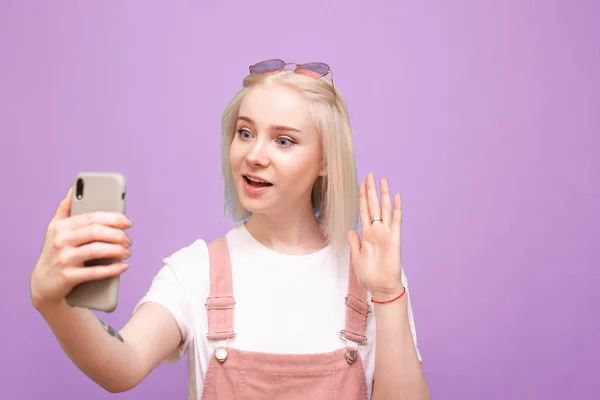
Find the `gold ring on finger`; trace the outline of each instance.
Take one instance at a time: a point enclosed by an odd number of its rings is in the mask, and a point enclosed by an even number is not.
[[[382,221],[382,217],[380,216],[376,216],[371,218],[370,223],[372,224],[376,221]]]

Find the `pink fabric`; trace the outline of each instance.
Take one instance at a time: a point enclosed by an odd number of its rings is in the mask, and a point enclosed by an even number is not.
[[[233,348],[227,348],[227,358],[221,363],[216,356],[220,349],[215,349],[209,363],[202,395],[202,400],[265,399],[283,399],[288,400],[311,399],[324,400],[328,399],[367,400],[367,389],[363,364],[357,350],[354,362],[347,362],[347,349],[358,350],[347,342],[349,346],[332,352],[317,354],[271,354],[238,350]],[[222,237],[208,244],[210,259],[210,296],[207,302],[208,316],[208,339],[213,340],[228,339],[233,331],[233,311],[234,301],[231,267],[226,239]],[[352,265],[350,265],[346,314],[346,327],[340,331],[340,339],[346,338],[361,343],[366,342],[365,333],[367,317],[371,310],[366,300],[367,291],[359,285]]]
[[[235,304],[235,300],[233,296],[232,273],[228,249],[226,239],[223,237],[208,244],[209,251],[210,273],[210,296],[207,300],[206,304],[208,316],[208,340],[220,340],[232,338],[234,334],[233,329],[233,313]]]

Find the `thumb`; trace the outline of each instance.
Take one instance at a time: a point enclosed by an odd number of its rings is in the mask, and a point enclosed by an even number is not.
[[[72,192],[72,188],[70,187],[65,197],[61,201],[58,206],[54,215],[53,220],[58,220],[68,218],[70,215],[71,210]]]
[[[353,259],[357,258],[360,254],[361,247],[361,243],[360,238],[357,232],[353,230],[352,230],[348,232],[347,238],[350,249],[351,258]]]

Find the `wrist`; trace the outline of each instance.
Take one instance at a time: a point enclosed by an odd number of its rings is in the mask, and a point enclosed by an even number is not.
[[[391,290],[378,291],[372,292],[371,301],[376,304],[385,304],[398,301],[406,296],[406,289],[403,285],[401,287]]]
[[[36,298],[32,296],[32,303],[34,307],[40,314],[45,315],[63,307],[67,304],[65,298],[55,299],[50,300],[46,299]]]

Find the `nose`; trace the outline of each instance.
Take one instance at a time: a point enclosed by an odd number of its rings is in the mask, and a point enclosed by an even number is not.
[[[270,163],[270,159],[268,155],[268,148],[267,150],[266,145],[259,140],[258,139],[253,145],[251,145],[246,155],[246,161],[250,166],[254,166],[267,167]]]

